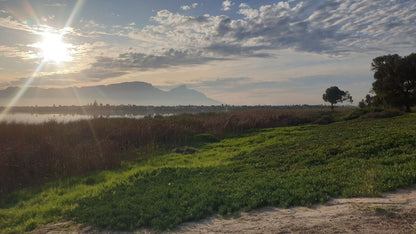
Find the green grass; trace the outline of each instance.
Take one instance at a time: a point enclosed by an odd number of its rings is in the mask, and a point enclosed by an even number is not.
[[[320,126],[315,125],[257,130],[253,130],[237,137],[225,139],[219,142],[207,136],[198,136],[203,139],[208,138],[213,143],[195,144],[200,152],[193,154],[164,154],[134,163],[128,164],[118,170],[96,172],[84,177],[72,177],[37,187],[16,191],[0,202],[0,232],[19,232],[32,230],[38,226],[46,223],[70,220],[108,230],[134,230],[141,227],[150,227],[161,230],[168,230],[185,221],[197,220],[213,215],[227,216],[255,208],[270,205],[281,207],[306,206],[324,202],[334,197],[377,196],[382,192],[412,185],[416,183],[416,115],[412,114],[388,119],[379,119],[355,120]]]

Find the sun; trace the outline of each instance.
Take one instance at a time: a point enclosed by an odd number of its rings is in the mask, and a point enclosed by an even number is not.
[[[70,50],[72,46],[62,41],[62,35],[58,34],[48,33],[46,33],[42,35],[43,39],[41,43],[37,43],[36,47],[38,47],[41,51],[40,55],[44,60],[45,62],[49,62],[58,63],[70,61],[74,58],[71,57],[71,52]]]

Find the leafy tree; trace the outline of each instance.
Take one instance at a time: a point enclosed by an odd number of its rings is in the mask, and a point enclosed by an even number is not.
[[[364,100],[363,98],[359,103],[359,107],[361,108],[370,107],[376,107],[381,105],[381,100],[376,96],[372,96],[369,94],[367,94]]]
[[[333,86],[329,88],[328,88],[323,95],[323,99],[326,103],[327,102],[331,103],[331,110],[333,110],[335,104],[341,102],[346,101],[353,102],[352,98],[349,93],[350,92],[341,90],[336,86]]]
[[[405,107],[406,111],[410,112],[410,107],[416,103],[416,54],[413,53],[407,56],[403,57],[396,54],[394,55],[387,55],[378,57],[374,59],[371,65],[374,72],[374,76],[375,82],[373,82],[373,87],[372,91],[375,93],[377,98],[385,105],[395,107]]]

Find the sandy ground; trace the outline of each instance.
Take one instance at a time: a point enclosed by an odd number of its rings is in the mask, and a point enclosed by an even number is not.
[[[196,222],[185,223],[171,232],[174,233],[416,233],[416,186],[412,188],[384,194],[379,198],[365,198],[335,199],[321,205],[317,205],[309,208],[303,207],[296,207],[288,209],[283,209],[268,207],[241,214],[238,218],[227,219],[217,218],[210,218]],[[35,233],[65,233],[59,226],[73,226],[69,221],[65,223],[50,225],[35,230]],[[112,233],[110,232],[101,232],[87,227],[77,226],[78,231],[68,231],[71,233]],[[141,230],[135,233],[152,233],[151,231],[145,230]]]

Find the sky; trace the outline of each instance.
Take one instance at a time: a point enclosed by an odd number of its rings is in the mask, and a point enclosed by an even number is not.
[[[144,0],[0,0],[0,90],[11,86],[58,87],[102,85],[122,82],[143,81],[165,90],[173,88],[183,84],[223,103],[235,105],[268,105],[323,104],[322,95],[327,87],[334,86],[350,92],[356,105],[371,90],[372,79],[371,62],[374,57],[389,54],[407,55],[416,51],[416,0],[316,0],[312,1],[290,0],[282,1],[274,0],[202,0],[196,1]]]

